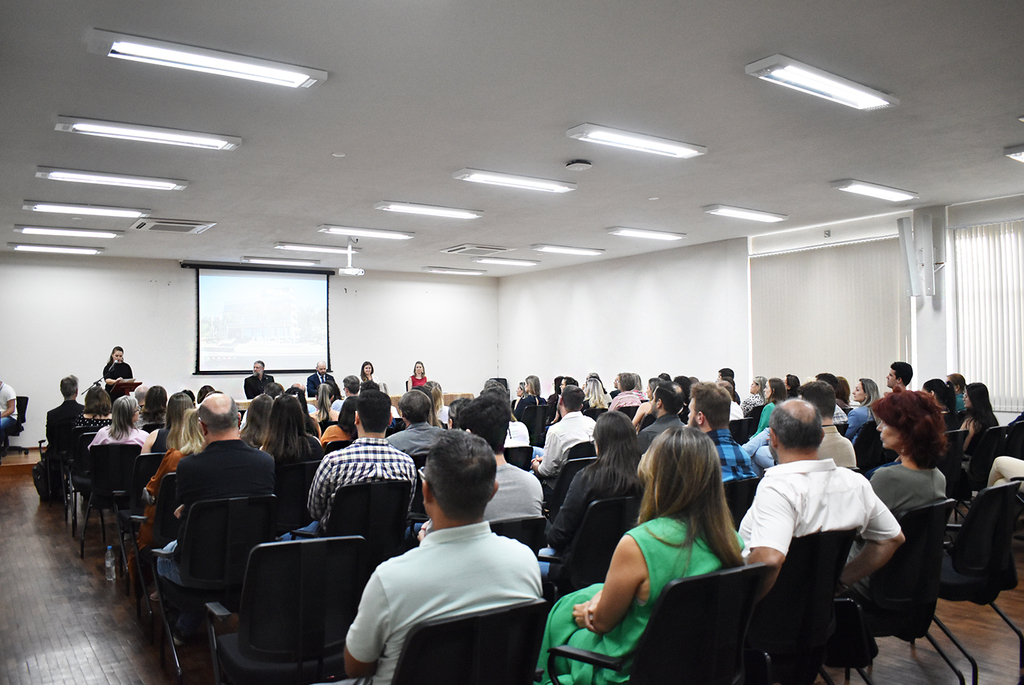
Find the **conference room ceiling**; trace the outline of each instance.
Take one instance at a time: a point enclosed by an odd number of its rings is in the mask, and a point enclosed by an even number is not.
[[[231,0],[181,2],[66,0],[59,2],[6,2],[0,13],[3,155],[0,161],[0,227],[8,233],[2,249],[19,240],[41,244],[102,245],[102,256],[237,262],[242,256],[281,257],[277,242],[344,246],[346,238],[317,233],[322,224],[414,232],[412,241],[359,239],[354,264],[369,271],[417,272],[426,266],[481,268],[491,277],[522,273],[529,268],[474,264],[468,256],[443,254],[442,250],[466,243],[508,248],[503,257],[538,261],[544,269],[933,205],[944,205],[1024,193],[1024,165],[1004,156],[1003,147],[1024,144],[1024,16],[1018,2],[891,2],[608,0],[602,2],[461,0],[244,2]],[[320,69],[330,74],[317,88],[295,89],[109,58],[86,48],[95,28]],[[862,112],[746,75],[746,64],[779,53],[897,97],[898,106]],[[238,136],[243,142],[233,151],[211,151],[69,134],[54,129],[60,115]],[[217,222],[205,233],[178,235],[133,230],[131,220],[45,215],[21,209],[25,200],[146,208],[156,218]],[[587,122],[705,146],[707,155],[677,160],[567,138],[566,131]],[[60,182],[35,177],[39,166],[186,180],[185,190],[155,191]],[[578,189],[560,195],[470,183],[452,178],[463,167],[572,182]],[[468,221],[397,214],[373,208],[384,199],[480,210],[484,216]],[[896,203],[836,191],[829,182],[848,177],[914,191],[919,199]],[[67,226],[125,231],[116,240],[20,236],[15,225]],[[786,214],[786,222],[762,224],[705,214],[703,206],[719,203]],[[616,225],[687,234],[686,240],[670,243],[608,235]],[[602,249],[601,257],[546,254],[531,249],[540,242]],[[289,253],[335,268],[345,266],[345,255]],[[568,171],[566,163],[580,158],[593,164],[589,170]]]

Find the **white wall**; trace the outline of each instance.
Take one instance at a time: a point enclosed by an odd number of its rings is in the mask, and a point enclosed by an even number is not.
[[[499,279],[498,298],[500,375],[508,378],[511,386],[531,374],[540,376],[546,394],[555,376],[569,374],[582,381],[591,370],[599,373],[610,391],[614,375],[622,370],[639,373],[645,380],[662,372],[714,379],[720,367],[731,366],[742,380],[749,375],[749,326],[747,250],[745,238],[700,245]]]
[[[168,260],[123,260],[0,253],[0,292],[6,293],[0,313],[5,338],[0,346],[0,379],[30,398],[26,430],[13,444],[32,446],[45,435],[45,412],[60,403],[59,379],[68,374],[79,376],[81,393],[99,377],[113,345],[122,346],[136,376],[148,385],[161,384],[170,392],[209,384],[240,398],[244,376],[195,376],[195,272]],[[497,280],[389,273],[358,278],[330,277],[330,328],[333,372],[337,377],[357,372],[364,358],[374,362],[378,377],[399,395],[416,359],[424,361],[429,375],[450,392],[477,391],[497,369]],[[305,375],[293,374],[276,378],[284,384],[305,380]]]

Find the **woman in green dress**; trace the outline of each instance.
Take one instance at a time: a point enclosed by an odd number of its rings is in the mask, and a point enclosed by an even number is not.
[[[549,614],[538,666],[546,670],[542,682],[573,685],[628,682],[631,662],[620,672],[601,669],[582,663],[558,658],[555,663],[556,673],[547,673],[547,651],[550,646],[566,644],[616,657],[627,656],[635,649],[663,587],[672,580],[742,565],[742,543],[734,528],[724,497],[718,452],[710,439],[696,429],[681,426],[668,429],[657,438],[640,463],[639,472],[645,488],[639,516],[640,525],[627,532],[616,547],[605,581],[560,598]]]

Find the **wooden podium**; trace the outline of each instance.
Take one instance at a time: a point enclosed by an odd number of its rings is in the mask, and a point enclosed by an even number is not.
[[[121,396],[129,394],[143,383],[134,379],[129,379],[116,382],[108,387],[108,391],[112,399],[115,399]]]

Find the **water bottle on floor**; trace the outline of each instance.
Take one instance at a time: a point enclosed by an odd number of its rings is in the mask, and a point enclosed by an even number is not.
[[[108,546],[105,557],[105,561],[106,581],[114,581],[116,577],[115,560],[114,554],[112,550],[112,546]]]

